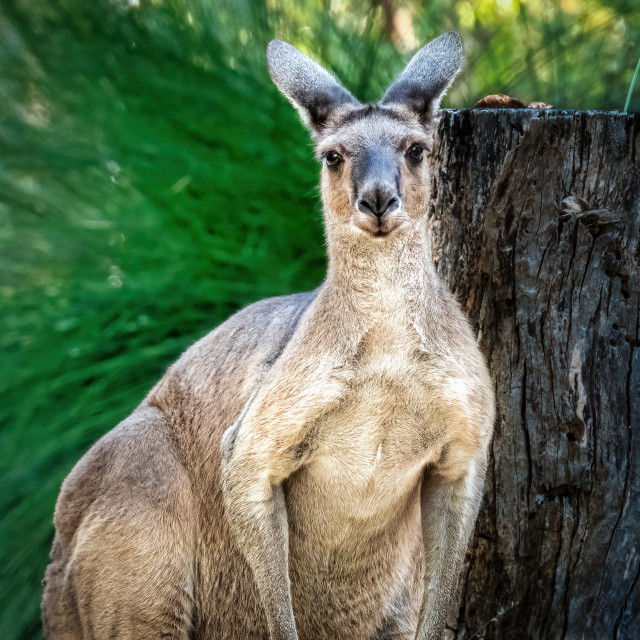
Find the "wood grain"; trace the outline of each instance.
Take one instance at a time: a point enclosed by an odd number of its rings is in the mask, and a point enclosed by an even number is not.
[[[499,639],[640,638],[640,351],[639,347],[640,221],[640,114],[543,110],[445,110],[440,126],[441,140],[434,157],[433,201],[429,211],[433,255],[439,271],[467,310],[477,330],[497,389],[498,415],[485,500],[459,587],[459,603],[450,615],[448,637],[463,640],[473,636]]]

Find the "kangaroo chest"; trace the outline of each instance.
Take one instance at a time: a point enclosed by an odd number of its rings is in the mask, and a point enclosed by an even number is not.
[[[437,388],[433,380],[433,362],[424,351],[418,332],[408,319],[398,314],[386,314],[365,334],[353,359],[348,365],[348,378],[342,400],[321,418],[313,427],[315,452],[305,473],[307,489],[318,494],[317,504],[326,500],[333,510],[349,518],[393,512],[402,498],[414,491],[425,465],[439,456],[443,443],[443,426],[437,416]]]

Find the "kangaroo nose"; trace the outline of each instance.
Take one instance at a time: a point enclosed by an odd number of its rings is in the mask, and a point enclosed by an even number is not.
[[[387,212],[393,211],[399,207],[399,199],[394,192],[383,187],[375,187],[362,193],[358,201],[358,209],[362,212],[374,215],[379,219]]]

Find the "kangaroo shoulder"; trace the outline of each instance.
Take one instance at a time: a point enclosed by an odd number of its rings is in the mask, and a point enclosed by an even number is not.
[[[316,295],[316,291],[260,300],[239,311],[187,350],[173,368],[197,368],[201,366],[218,369],[227,366],[238,366],[239,361],[258,357],[268,361],[276,357],[293,333],[303,313]]]
[[[317,294],[315,290],[310,292],[261,300],[239,311],[184,352],[150,393],[148,399],[151,404],[159,407],[169,415],[173,415],[177,407],[188,405],[190,410],[202,404],[223,403],[233,389],[234,402],[244,403],[260,379],[276,360],[295,331],[302,315]],[[229,408],[232,414],[235,408]]]

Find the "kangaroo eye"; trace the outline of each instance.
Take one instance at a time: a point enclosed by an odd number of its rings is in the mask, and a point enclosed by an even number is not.
[[[407,152],[408,157],[415,161],[421,161],[423,158],[424,147],[419,144],[411,145]]]
[[[335,166],[342,161],[342,157],[335,151],[331,150],[326,152],[325,156],[326,164],[329,166]]]

